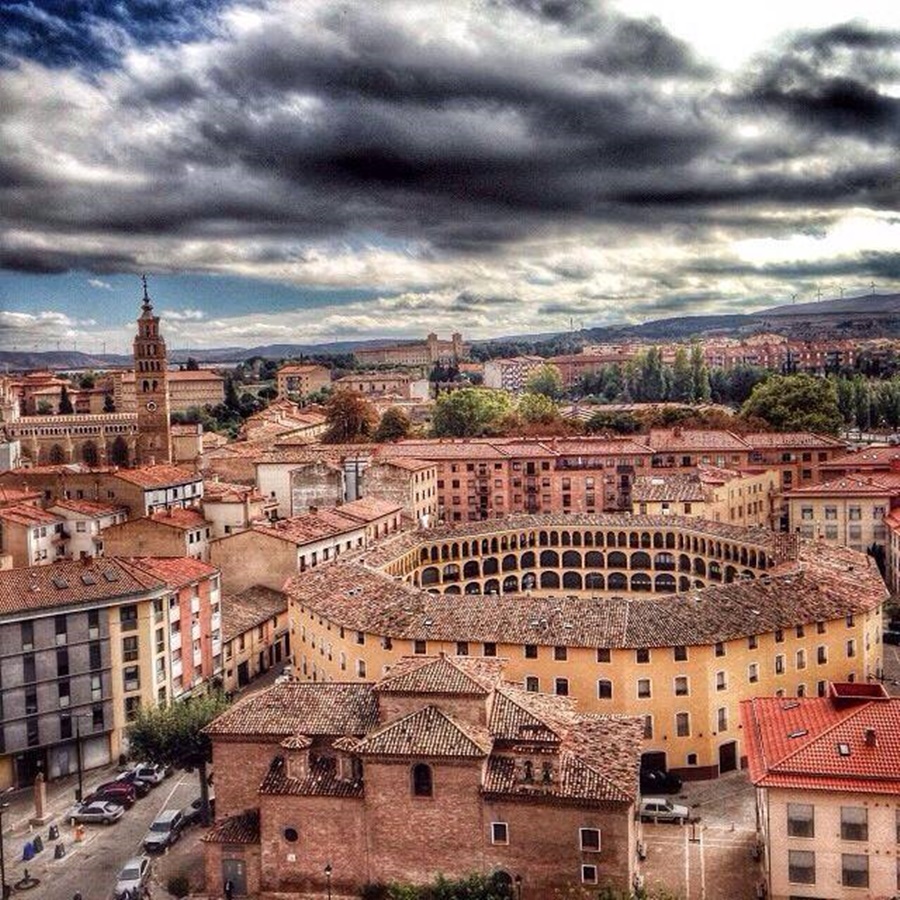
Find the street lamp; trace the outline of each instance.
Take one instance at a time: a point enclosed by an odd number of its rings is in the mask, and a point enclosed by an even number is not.
[[[331,892],[331,885],[332,867],[330,862],[325,864],[324,873],[326,878],[327,886],[327,896],[328,900],[331,900],[332,895]]]

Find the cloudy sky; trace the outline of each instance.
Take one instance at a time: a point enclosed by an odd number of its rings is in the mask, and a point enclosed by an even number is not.
[[[430,330],[480,337],[708,312],[741,312],[798,299],[900,289],[900,21],[890,0],[725,4],[715,0],[347,0],[121,0],[5,0],[0,12],[0,348],[126,349],[140,297],[139,273],[146,271],[171,347],[204,347],[421,335]]]

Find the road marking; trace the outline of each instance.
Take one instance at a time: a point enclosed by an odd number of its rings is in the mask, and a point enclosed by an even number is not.
[[[706,894],[705,869],[704,846],[704,829],[701,827],[699,835],[700,876],[701,900],[705,900]]]
[[[685,886],[686,896],[689,900],[690,896],[690,844],[687,829],[683,829],[684,847],[684,858],[685,880]]]

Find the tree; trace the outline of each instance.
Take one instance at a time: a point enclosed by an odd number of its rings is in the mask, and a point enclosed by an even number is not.
[[[552,399],[546,394],[539,392],[527,392],[520,397],[516,407],[516,411],[523,421],[530,424],[550,425],[558,423],[560,419],[559,409]]]
[[[526,385],[526,391],[531,394],[542,395],[551,399],[558,399],[562,396],[564,391],[561,371],[557,366],[551,363],[545,363],[528,378]]]
[[[343,443],[354,442],[371,438],[375,430],[377,421],[377,413],[370,403],[359,393],[351,390],[342,389],[333,392],[326,405],[326,418],[328,427],[322,438],[322,443]]]
[[[691,347],[690,362],[692,389],[691,402],[704,403],[709,401],[711,397],[711,390],[709,372],[699,343],[694,342]]]
[[[233,378],[229,376],[225,379],[224,400],[224,405],[230,412],[239,412],[241,404]]]
[[[672,374],[672,381],[670,395],[671,400],[684,403],[691,403],[694,398],[694,378],[691,364],[686,348],[681,345],[676,352]]]
[[[383,414],[373,438],[377,442],[387,442],[399,440],[408,436],[411,427],[411,423],[408,414],[398,407],[390,407]]]
[[[586,431],[591,434],[599,433],[634,434],[640,430],[640,423],[631,414],[623,412],[613,412],[599,411],[594,413],[585,425]]]
[[[74,408],[66,385],[64,384],[61,389],[59,405],[58,411],[60,415],[70,415],[74,413]]]
[[[106,393],[104,396],[103,413],[114,413],[116,410],[114,401],[112,393]]]
[[[80,374],[78,377],[79,388],[83,390],[92,390],[95,386],[95,373],[91,371]]]
[[[188,357],[185,366],[185,371],[199,371],[200,367],[199,363],[197,359],[192,357]]]
[[[432,424],[432,434],[437,437],[475,437],[494,433],[501,419],[511,411],[511,401],[505,392],[486,389],[464,388],[459,390],[444,394],[436,401]]]
[[[160,707],[140,707],[136,718],[127,728],[130,755],[133,759],[190,770],[197,768],[200,784],[203,823],[209,825],[210,817],[207,764],[212,758],[212,743],[203,729],[228,708],[229,702],[222,693],[211,693]]]
[[[765,420],[777,431],[811,431],[825,433],[837,433],[843,423],[837,400],[837,391],[832,381],[803,374],[793,375],[775,375],[755,387],[750,397],[742,406],[740,414],[744,417],[752,416]]]

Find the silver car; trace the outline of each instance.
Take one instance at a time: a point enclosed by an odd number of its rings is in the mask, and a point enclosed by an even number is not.
[[[145,856],[139,856],[128,860],[123,867],[118,876],[114,890],[114,899],[119,900],[125,896],[127,891],[129,897],[139,897],[149,878],[150,872],[150,859]]]
[[[651,819],[655,821],[674,822],[682,824],[690,819],[690,813],[688,807],[678,804],[673,804],[668,798],[660,798],[646,797],[641,800],[640,807],[640,818],[645,819]]]
[[[89,803],[81,804],[69,813],[69,818],[80,823],[95,823],[110,824],[119,820],[124,814],[124,806],[108,801],[97,801]]]

